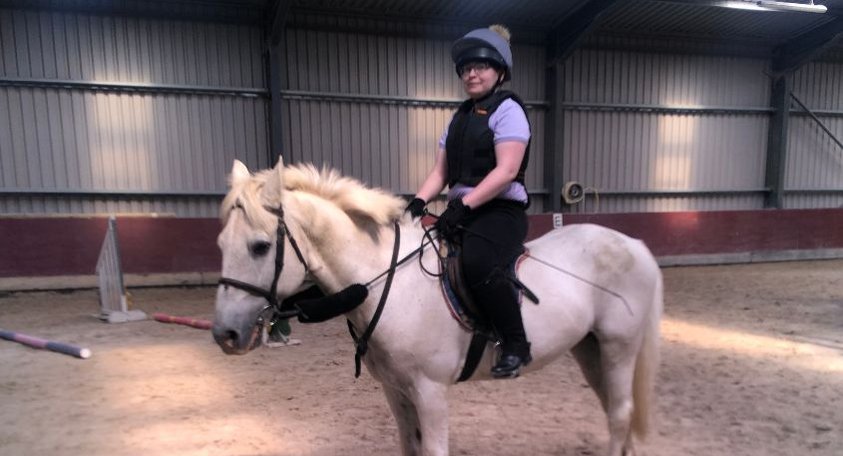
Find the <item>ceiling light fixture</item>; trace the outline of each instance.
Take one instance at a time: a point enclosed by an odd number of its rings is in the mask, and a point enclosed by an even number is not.
[[[808,4],[802,3],[785,2],[768,0],[760,0],[755,2],[758,6],[781,11],[790,11],[816,13],[827,13],[827,8],[823,5],[815,5],[812,0]]]
[[[767,0],[735,0],[731,1],[721,1],[713,2],[715,5],[729,8],[756,11],[784,11],[795,12],[818,13],[822,14],[827,12],[827,8],[822,5],[815,5],[813,0],[808,3],[801,3]]]

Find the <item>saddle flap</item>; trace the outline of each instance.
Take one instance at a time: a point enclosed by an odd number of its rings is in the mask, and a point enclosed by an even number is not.
[[[459,260],[458,251],[453,247],[449,246],[447,242],[442,240],[439,245],[439,257],[445,259],[441,264],[440,284],[445,301],[451,314],[458,323],[466,329],[471,331],[484,325],[485,322],[480,315],[462,276],[462,268]]]
[[[449,244],[448,249],[446,275],[447,273],[448,282],[454,294],[471,317],[476,321],[481,314],[478,307],[474,301],[466,283],[463,269],[459,254],[460,252],[458,247]]]

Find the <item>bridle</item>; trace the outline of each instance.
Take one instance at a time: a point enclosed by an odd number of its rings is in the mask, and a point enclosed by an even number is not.
[[[217,283],[226,287],[231,286],[258,297],[262,297],[267,301],[267,305],[262,308],[255,323],[255,329],[263,326],[266,321],[264,317],[267,311],[271,311],[270,323],[280,319],[294,317],[300,315],[300,310],[296,307],[284,309],[276,292],[276,287],[284,266],[285,237],[288,239],[300,262],[304,266],[305,274],[309,274],[310,269],[296,241],[287,228],[284,218],[283,206],[276,208],[264,206],[264,209],[276,216],[278,220],[276,235],[276,252],[273,279],[269,289],[265,289],[249,283],[226,277],[221,277]],[[374,314],[362,334],[358,336],[350,320],[348,320],[348,327],[356,346],[355,359],[355,377],[359,377],[361,372],[361,358],[366,354],[368,347],[368,342],[382,314],[397,267],[423,251],[425,244],[414,250],[402,259],[398,260],[398,254],[400,247],[400,228],[397,220],[394,224],[395,234],[393,250],[389,268],[364,285],[368,287],[381,278],[386,276],[383,290]],[[238,200],[232,209],[240,209],[245,210],[242,204]]]
[[[264,314],[269,310],[273,311],[272,321],[279,318],[288,318],[298,315],[298,310],[292,309],[282,310],[276,291],[277,284],[284,266],[285,238],[288,239],[297,257],[305,269],[305,275],[311,271],[297,243],[285,224],[283,207],[276,208],[264,206],[264,209],[276,216],[278,221],[276,233],[276,249],[273,279],[268,290],[249,283],[226,277],[221,277],[218,281],[218,285],[229,286],[236,288],[258,297],[263,297],[269,303],[260,311],[256,324],[261,326],[264,322]],[[238,200],[232,208],[246,210]]]

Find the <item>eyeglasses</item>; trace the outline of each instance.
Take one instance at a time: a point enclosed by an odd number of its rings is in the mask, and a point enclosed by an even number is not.
[[[463,64],[459,67],[458,72],[461,77],[465,77],[467,75],[473,70],[477,73],[484,71],[492,67],[490,63],[486,61],[477,61]]]

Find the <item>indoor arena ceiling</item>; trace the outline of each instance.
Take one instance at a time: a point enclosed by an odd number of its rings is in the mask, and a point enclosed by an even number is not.
[[[843,0],[816,0],[812,3],[827,7],[826,13],[759,11],[755,4],[778,2],[739,0],[735,1],[689,0],[418,0],[132,0],[0,0],[0,6],[62,10],[74,10],[115,14],[240,22],[264,23],[270,27],[279,5],[287,10],[288,25],[309,24],[300,17],[319,15],[354,19],[364,31],[372,19],[387,19],[398,24],[410,24],[417,29],[419,24],[435,24],[455,31],[482,24],[505,23],[520,36],[535,42],[551,36],[568,33],[568,28],[579,26],[577,15],[591,9],[595,14],[581,16],[588,19],[588,35],[645,38],[678,38],[725,45],[736,44],[764,54],[817,30],[843,31]],[[812,0],[788,0],[789,4],[810,4]],[[726,5],[744,5],[755,9],[736,9]],[[830,50],[839,53],[842,48],[837,45]],[[393,28],[391,33],[401,33]]]

